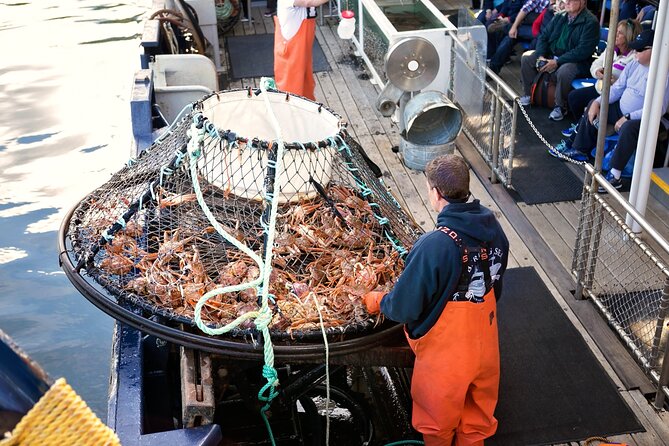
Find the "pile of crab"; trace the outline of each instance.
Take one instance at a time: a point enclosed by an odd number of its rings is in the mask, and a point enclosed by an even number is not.
[[[269,329],[290,334],[297,331],[309,331],[321,328],[320,310],[324,327],[344,330],[349,326],[370,326],[378,322],[377,316],[368,315],[361,298],[366,292],[374,290],[388,291],[403,268],[403,261],[386,227],[380,224],[372,205],[349,187],[335,184],[327,188],[326,200],[322,197],[279,205],[269,287],[273,317]],[[160,190],[155,218],[134,218],[105,245],[95,259],[98,280],[105,284],[112,283],[124,293],[140,298],[177,315],[192,319],[195,305],[205,293],[228,286],[248,283],[258,278],[261,272],[253,260],[220,236],[203,216],[193,194],[173,195]],[[207,301],[202,311],[203,321],[215,324],[227,324],[243,314],[258,309],[258,288],[250,287],[239,292],[220,294]],[[225,230],[264,258],[264,233],[259,221],[263,211],[259,203],[257,211],[235,220],[228,215],[218,218]],[[190,215],[190,224],[164,222],[174,215]],[[253,322],[248,320],[242,328],[250,328]]]

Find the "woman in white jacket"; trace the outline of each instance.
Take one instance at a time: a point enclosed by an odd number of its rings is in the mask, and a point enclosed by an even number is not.
[[[629,18],[618,23],[615,41],[614,54],[612,69],[612,84],[618,78],[627,64],[634,59],[634,50],[629,48],[629,44],[641,31],[641,25],[635,20]],[[604,76],[604,63],[610,48],[606,48],[602,53],[592,64],[590,69],[592,77],[596,79],[595,86],[576,89],[571,91],[568,96],[568,102],[569,108],[573,116],[580,117],[590,101],[600,95]],[[574,126],[572,128],[562,131],[564,136],[570,136]]]

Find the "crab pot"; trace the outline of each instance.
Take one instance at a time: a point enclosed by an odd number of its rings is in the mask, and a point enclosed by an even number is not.
[[[275,341],[286,345],[311,344],[320,352],[324,330],[331,341],[344,342],[341,351],[350,350],[348,340],[369,339],[396,327],[367,313],[361,297],[370,290],[389,290],[403,268],[403,258],[421,232],[411,216],[406,214],[378,177],[381,170],[370,161],[363,149],[346,131],[346,126],[332,110],[307,99],[277,91],[234,90],[216,93],[198,102],[158,140],[75,206],[63,227],[64,268],[78,288],[99,307],[124,323],[185,345],[205,345],[257,356],[262,350],[255,344],[259,334],[252,319],[235,326],[215,340],[197,334],[196,309],[206,293],[207,299],[199,314],[208,327],[221,327],[250,312],[257,311],[259,293],[265,289],[272,295],[270,333]],[[260,288],[261,268],[272,268],[266,288]],[[278,160],[277,129],[284,142],[283,156]],[[129,314],[120,304],[141,308],[141,312]],[[83,285],[87,279],[97,282],[95,286]]]
[[[238,143],[226,151],[222,162],[208,168],[211,183],[240,197],[260,201],[266,177],[269,149],[277,137],[277,131],[273,126],[273,118],[268,111],[265,101],[268,97],[277,124],[281,130],[283,139],[288,146],[282,161],[279,203],[293,202],[316,197],[317,191],[311,178],[326,188],[331,178],[334,146],[330,140],[340,135],[341,125],[340,118],[329,110],[307,99],[278,92],[257,95],[247,89],[209,96],[202,104],[205,116],[218,128],[228,129],[236,136]],[[314,142],[321,147],[313,147]]]

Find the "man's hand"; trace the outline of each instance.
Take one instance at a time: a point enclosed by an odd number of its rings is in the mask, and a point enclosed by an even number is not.
[[[376,314],[380,312],[380,303],[382,299],[386,293],[378,291],[372,291],[363,295],[362,299],[369,314]]]
[[[614,125],[614,130],[617,132],[619,132],[622,126],[627,120],[627,118],[623,116],[619,120],[618,119]]]
[[[602,67],[595,72],[595,77],[598,79],[603,79],[604,74],[604,70]]]
[[[598,117],[600,109],[600,103],[594,100],[588,110],[588,119],[591,124],[593,124],[593,121]]]
[[[512,25],[509,31],[508,36],[513,39],[515,39],[517,38],[518,30],[514,22],[514,25]]]
[[[541,67],[539,71],[541,72],[545,72],[550,73],[554,72],[558,67],[557,61],[553,59],[547,59],[547,63]]]

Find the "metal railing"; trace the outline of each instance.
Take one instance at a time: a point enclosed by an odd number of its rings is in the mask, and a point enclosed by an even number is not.
[[[638,362],[658,386],[655,404],[657,408],[662,408],[669,381],[669,361],[665,360],[669,352],[667,345],[669,329],[666,325],[669,307],[669,269],[661,258],[669,258],[669,244],[626,200],[622,195],[609,184],[601,174],[596,174],[593,166],[585,164],[588,175],[584,186],[572,264],[572,271],[577,280],[577,297],[586,296],[590,298],[629,348]],[[631,215],[644,230],[645,237],[653,241],[648,243],[625,223],[625,213]],[[605,200],[595,191],[601,185],[608,194]]]
[[[518,112],[518,94],[498,76],[488,68],[480,66],[478,58],[474,57],[463,57],[462,50],[466,53],[473,51],[461,43],[456,33],[452,31],[448,33],[452,40],[450,64],[450,82],[447,93],[450,99],[459,103],[455,86],[456,70],[464,70],[457,73],[461,76],[465,75],[478,80],[483,89],[480,113],[465,113],[463,124],[463,130],[491,169],[493,182],[501,181],[507,188],[511,185]]]

